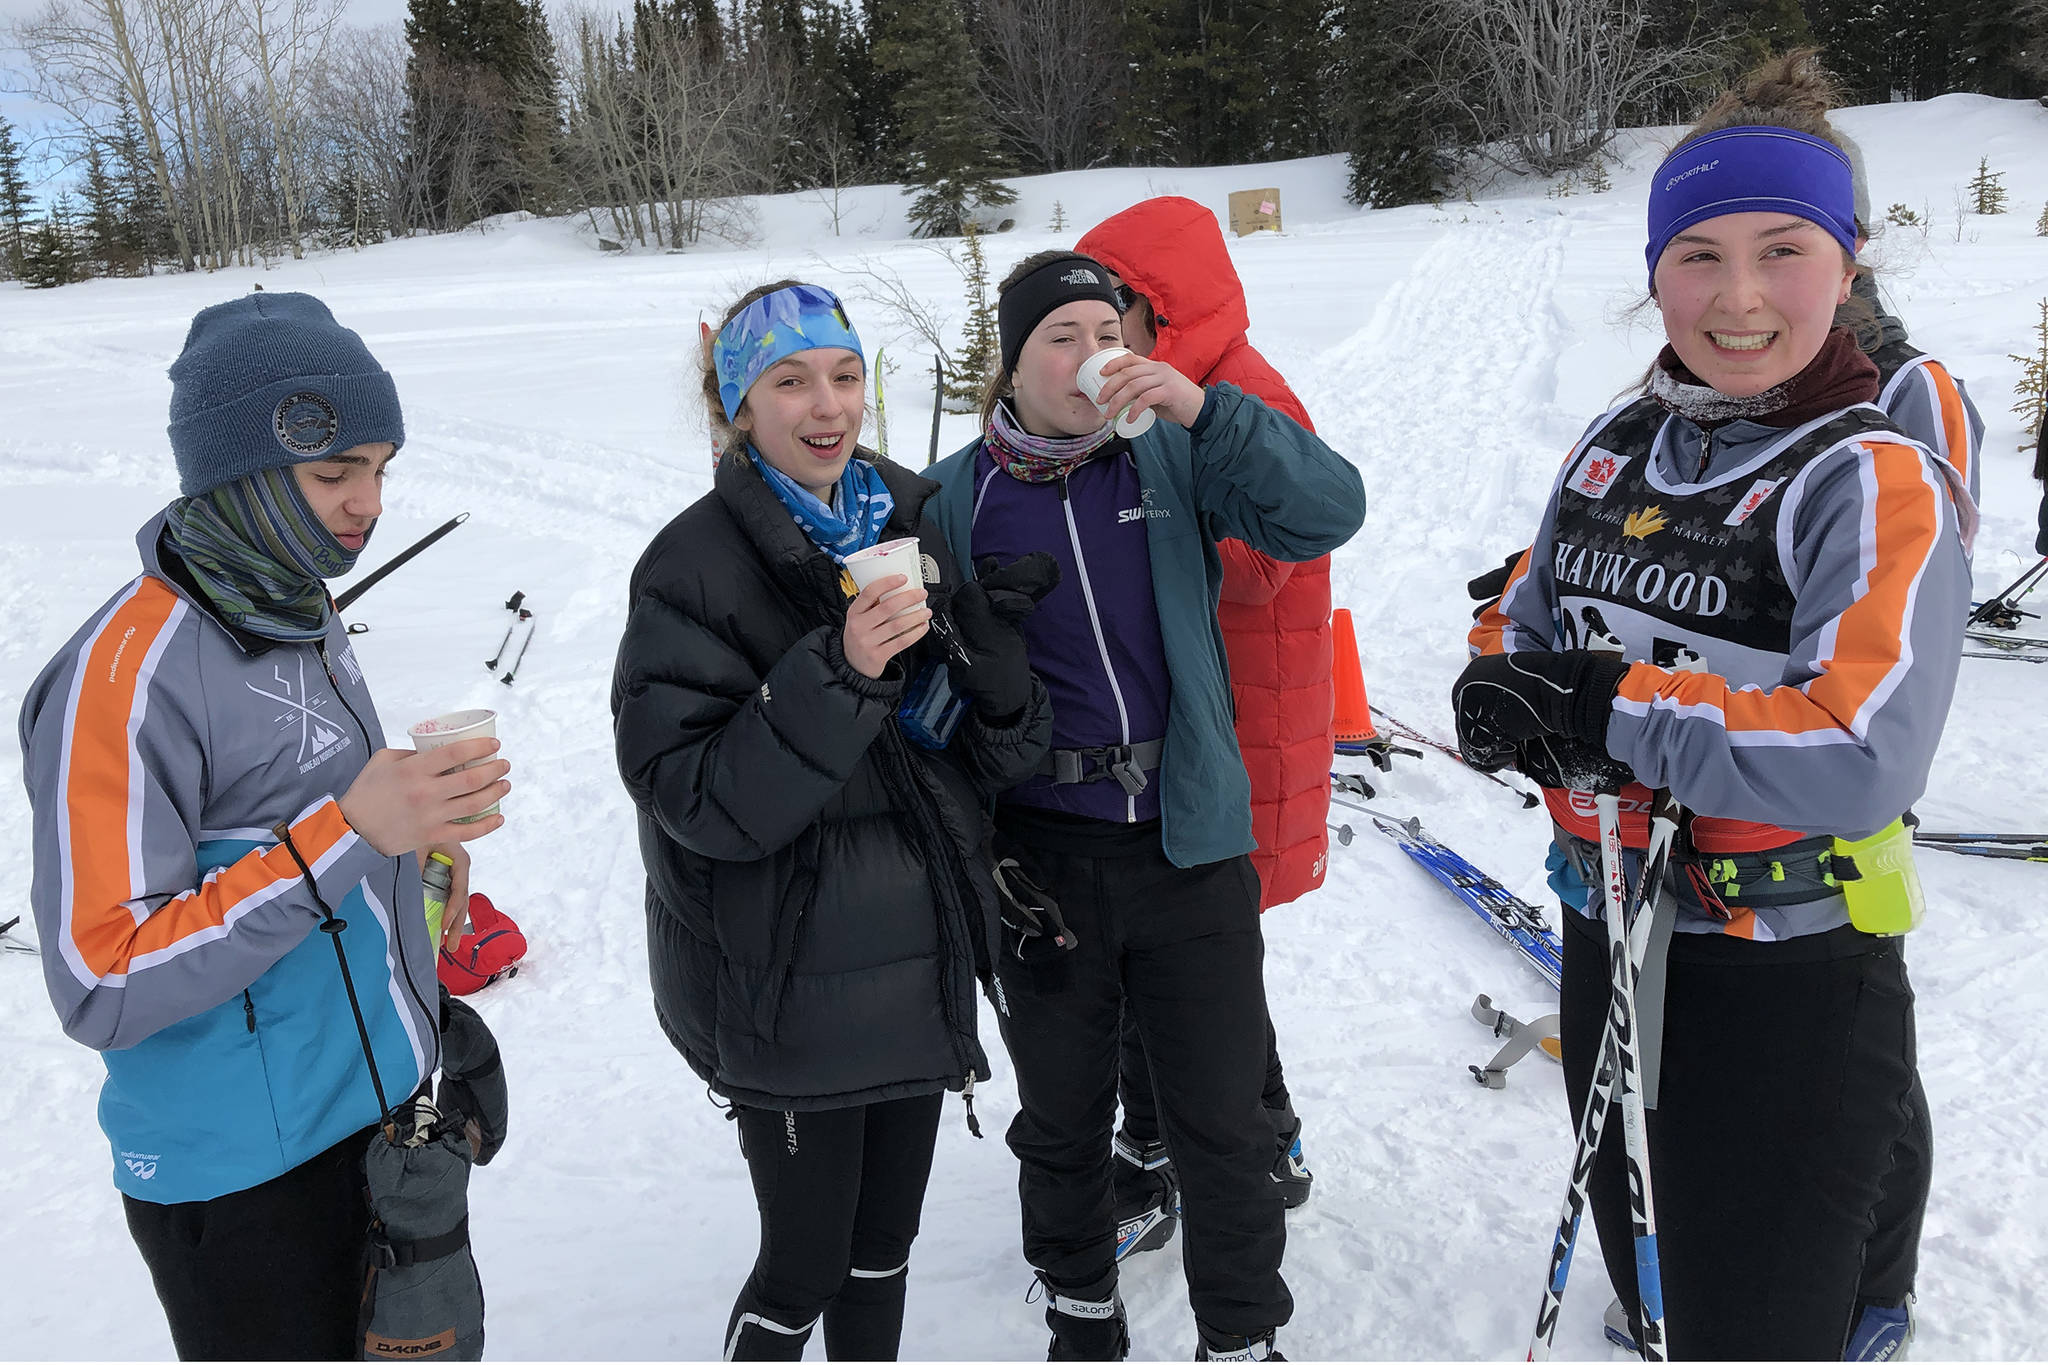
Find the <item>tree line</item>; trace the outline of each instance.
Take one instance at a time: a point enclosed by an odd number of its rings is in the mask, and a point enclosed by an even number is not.
[[[936,237],[999,223],[1009,175],[1114,165],[1198,166],[1347,152],[1352,198],[1377,207],[1432,198],[1476,171],[1547,176],[1594,167],[1616,128],[1682,121],[1710,89],[1766,52],[1816,42],[1852,97],[1870,103],[1967,90],[2007,97],[2048,95],[2048,0],[1010,0],[636,0],[630,11],[527,0],[411,0],[403,26],[347,27],[341,0],[52,0],[5,33],[20,89],[62,112],[43,145],[70,166],[75,186],[37,209],[25,184],[23,134],[0,120],[0,274],[49,285],[94,275],[208,268],[469,225],[504,212],[587,213],[603,238],[620,245],[685,247],[710,234],[745,240],[747,195],[817,190],[838,219],[839,192],[859,184],[904,182],[916,231]]]

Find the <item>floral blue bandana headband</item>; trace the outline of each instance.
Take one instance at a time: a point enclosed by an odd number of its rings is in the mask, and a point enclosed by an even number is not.
[[[863,348],[838,297],[827,289],[799,283],[776,291],[753,301],[721,329],[713,345],[713,361],[726,421],[734,419],[752,384],[771,366],[792,354],[809,349],[836,348],[849,350],[864,358]]]
[[[1853,257],[1857,240],[1852,167],[1846,154],[1831,142],[1782,127],[1738,126],[1717,131],[1683,145],[1666,158],[1653,177],[1648,208],[1647,261],[1654,289],[1654,270],[1667,244],[1686,229],[1711,218],[1743,212],[1781,212],[1811,221],[1831,236]]]

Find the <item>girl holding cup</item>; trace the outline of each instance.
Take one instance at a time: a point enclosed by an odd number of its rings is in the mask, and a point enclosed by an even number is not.
[[[1045,1288],[1054,1359],[1117,1359],[1130,1348],[1116,1278],[1110,1158],[1121,1012],[1132,1011],[1151,1059],[1162,1124],[1185,1186],[1188,1282],[1204,1354],[1267,1353],[1293,1306],[1280,1273],[1285,1227],[1270,1177],[1273,1135],[1261,1105],[1266,1059],[1262,959],[1248,781],[1234,735],[1226,659],[1215,616],[1222,576],[1216,541],[1233,536],[1280,560],[1311,560],[1340,546],[1362,523],[1365,499],[1357,472],[1318,438],[1227,384],[1204,389],[1165,364],[1126,352],[1108,270],[1088,256],[1050,251],[1023,261],[1000,287],[1001,367],[983,404],[984,436],[939,465],[936,512],[957,559],[987,568],[1046,553],[1060,565],[1060,582],[1022,627],[1031,663],[1053,699],[1052,750],[996,807],[997,848],[1007,879],[1005,939],[996,970],[1002,1027],[1018,1076],[1021,1109],[1008,1138],[1020,1162],[1025,1251]]]
[[[986,799],[1035,771],[1051,730],[1045,691],[1030,673],[1018,624],[1052,580],[1043,557],[978,583],[964,583],[926,511],[936,485],[858,447],[867,378],[861,343],[837,297],[818,286],[787,280],[751,291],[727,312],[706,354],[705,401],[727,437],[712,489],[658,534],[635,569],[612,697],[619,764],[640,816],[654,1000],[662,1026],[697,1075],[730,1100],[761,1215],[761,1252],[729,1315],[725,1358],[797,1360],[819,1321],[831,1359],[894,1359],[900,1336],[908,1268],[946,1090],[963,1090],[973,1127],[972,1087],[990,1073],[976,1034],[975,982],[993,952],[995,896],[986,858]],[[912,552],[860,588],[848,571],[869,550],[908,539]]]

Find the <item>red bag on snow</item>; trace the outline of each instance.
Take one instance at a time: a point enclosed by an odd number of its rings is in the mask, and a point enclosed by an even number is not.
[[[527,952],[527,939],[516,923],[481,893],[470,894],[468,929],[453,949],[442,948],[436,969],[439,980],[454,995],[472,994],[502,977],[516,976],[517,964]]]

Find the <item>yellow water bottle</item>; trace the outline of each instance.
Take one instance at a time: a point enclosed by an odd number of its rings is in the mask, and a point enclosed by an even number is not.
[[[452,891],[453,877],[453,861],[438,851],[429,854],[422,873],[425,896],[425,911],[430,943],[436,953],[440,950],[447,901]]]

